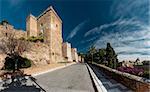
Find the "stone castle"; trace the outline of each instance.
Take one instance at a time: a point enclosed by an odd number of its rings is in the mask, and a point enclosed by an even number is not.
[[[56,61],[58,62],[62,56],[62,45],[63,41],[62,36],[62,21],[58,15],[57,14],[52,7],[47,8],[42,14],[41,14],[37,17],[35,17],[32,15],[31,14],[27,17],[26,22],[26,27],[27,35],[28,37],[35,36],[33,37],[42,36],[44,37],[44,43],[45,43],[49,46],[49,50],[50,54],[49,54],[51,62],[56,62]]]
[[[72,48],[70,43],[66,42],[63,43],[62,32],[62,21],[60,17],[59,17],[55,11],[52,6],[50,6],[42,13],[38,16],[36,17],[31,14],[26,18],[26,31],[14,29],[14,27],[8,24],[2,25],[0,25],[0,30],[7,33],[7,31],[15,31],[15,34],[17,38],[21,38],[22,37],[26,38],[33,37],[43,37],[44,43],[34,43],[31,48],[33,49],[33,50],[29,52],[25,52],[24,56],[34,61],[34,63],[35,63],[39,64],[37,63],[41,62],[40,64],[44,62],[47,63],[54,63],[66,61],[72,62],[73,61],[77,62],[79,61],[78,58],[77,50],[76,48]]]

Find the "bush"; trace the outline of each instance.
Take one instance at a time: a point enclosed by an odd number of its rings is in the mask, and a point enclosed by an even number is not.
[[[31,60],[27,59],[28,58],[24,58],[20,56],[17,58],[18,60],[17,65],[19,69],[24,68],[26,68],[31,67]],[[4,65],[3,69],[9,70],[13,70],[15,67],[15,63],[16,59],[13,58],[7,57],[6,56]]]
[[[9,70],[13,70],[15,67],[15,63],[13,59],[8,57],[7,58],[6,56],[4,65],[3,69]]]
[[[144,71],[144,74],[141,76],[146,78],[149,79],[150,79],[150,71]]]
[[[144,71],[142,68],[137,68],[133,67],[135,68],[127,67],[119,67],[116,69],[122,72],[131,73],[129,74],[139,75],[137,76],[142,75],[143,75]]]
[[[31,60],[27,59],[28,58],[23,58],[23,65],[22,63],[21,68],[26,68],[31,67]]]
[[[143,61],[143,63],[142,61],[143,65],[150,65],[150,61]]]
[[[31,36],[33,37],[30,37],[26,40],[29,41],[34,42],[41,41],[39,42],[44,42],[44,38],[40,36],[41,37],[37,37]]]
[[[27,40],[23,37],[22,37],[20,38],[18,39],[20,40]]]

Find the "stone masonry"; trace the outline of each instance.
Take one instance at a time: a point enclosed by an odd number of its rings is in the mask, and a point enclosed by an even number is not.
[[[82,61],[81,58],[82,60],[81,56],[78,56],[78,61],[81,62]]]
[[[64,43],[63,44],[63,50],[62,48],[63,52],[63,58],[64,56],[66,60],[70,62],[70,61],[74,61],[72,60],[71,49],[71,44],[67,42],[66,42]]]
[[[62,60],[62,41],[63,43],[62,34],[62,21],[53,8],[51,6],[49,7],[41,14],[37,17],[34,17],[34,16],[30,14],[27,18],[26,22],[27,36],[29,37],[33,36],[36,37],[43,36],[44,40],[44,41],[48,46],[49,44],[49,54],[51,63],[61,62]]]
[[[76,48],[72,48],[71,51],[73,61],[78,62],[78,58],[77,49]]]
[[[35,16],[34,18],[34,16],[30,14],[27,18],[26,21],[26,28],[28,38],[30,35],[30,37],[33,36],[35,37],[38,36],[37,33],[37,20]]]
[[[13,32],[16,38],[26,37],[26,31],[15,29],[12,25],[4,23],[3,25],[0,25],[0,29],[1,33],[0,31],[0,37],[4,37],[2,36],[7,35],[7,33],[11,32],[12,34]]]
[[[13,32],[15,33],[15,37],[18,38],[18,39],[23,37],[23,38],[27,39],[30,37],[41,37],[41,35],[44,39],[44,43],[36,43],[30,42],[31,46],[31,51],[30,51],[23,53],[23,56],[28,58],[32,60],[35,65],[37,65],[53,63],[61,62],[65,60],[66,57],[67,59],[67,61],[78,61],[77,49],[75,48],[71,48],[71,44],[69,43],[63,43],[62,34],[62,21],[53,8],[50,6],[42,13],[40,15],[36,17],[31,14],[26,18],[26,31],[15,29],[12,25],[5,23],[2,26],[0,23],[0,38],[5,35],[7,35],[8,32]],[[1,60],[3,62],[6,56],[2,52],[0,55],[0,67],[2,64]]]

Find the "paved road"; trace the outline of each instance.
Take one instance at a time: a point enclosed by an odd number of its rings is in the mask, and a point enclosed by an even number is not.
[[[48,73],[34,77],[37,79],[37,83],[48,92],[94,92],[93,84],[92,84],[87,68],[85,64],[76,64],[72,65],[68,67],[58,70]]]
[[[103,73],[99,68],[99,67],[92,65],[89,66],[93,69],[93,70],[98,78],[102,83],[106,89],[107,91],[108,92],[133,92],[131,90],[120,83],[119,83],[116,81],[112,79],[108,76]]]
[[[0,85],[0,92],[43,92],[42,89],[42,88],[47,92],[95,92],[89,73],[85,64],[76,64],[51,72],[36,76],[35,78],[37,83],[33,82],[29,77],[26,82],[21,81],[15,82],[14,82],[10,84],[6,87],[2,86],[1,82]],[[6,83],[10,81],[9,79]],[[36,85],[40,85],[40,87],[38,86]]]
[[[27,82],[26,82],[21,81],[12,83],[7,87],[2,87],[4,86],[0,85],[0,91],[3,92],[42,92],[42,88],[47,92],[95,92],[89,73],[85,64],[76,64],[69,66],[62,69],[61,69],[51,72],[36,76],[35,79],[37,79],[37,84],[34,82],[33,81],[33,80],[28,79]],[[102,72],[99,68],[95,66],[91,66],[93,70],[99,79],[107,90],[109,92],[132,92],[131,90],[127,88],[123,85],[110,78]],[[40,87],[36,85],[36,84],[40,85]],[[21,86],[16,86],[19,85]]]

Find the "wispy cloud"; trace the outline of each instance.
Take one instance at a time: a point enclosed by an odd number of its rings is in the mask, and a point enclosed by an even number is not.
[[[111,7],[110,13],[112,16],[113,17],[116,19],[120,18],[133,17],[134,17],[144,23],[148,23],[149,19],[148,20],[149,14],[148,15],[149,8],[149,6],[148,8],[150,1],[150,0],[114,0],[114,2]]]
[[[148,9],[148,0],[142,0],[144,1],[138,0],[122,0],[118,2],[116,2],[112,5],[110,13],[112,13],[112,17],[113,17],[115,21],[110,23],[104,24],[94,28],[88,31],[84,34],[84,37],[93,36],[99,36],[99,37],[94,44],[96,47],[97,48],[102,48],[106,47],[107,42],[110,42],[116,51],[119,55],[119,59],[125,59],[125,57],[129,59],[133,58],[132,57],[136,58],[139,57],[147,59],[150,59],[150,24],[147,22],[150,15],[149,16],[147,15]],[[119,0],[115,0],[117,1]]]
[[[125,30],[121,33],[122,32],[110,33],[104,33],[107,34],[102,36],[96,41],[95,46],[98,48],[105,47],[107,42],[110,42],[117,52],[121,54],[123,54],[119,52],[129,52],[133,53],[137,51],[141,52],[141,56],[142,55],[143,55],[142,53],[148,51],[149,55],[150,54],[149,49],[150,51],[149,47],[150,49],[150,32],[149,28],[144,28],[146,29],[141,30],[143,29],[136,31],[131,31]]]
[[[89,20],[86,20],[82,22],[75,27],[70,33],[67,37],[67,40],[69,40],[73,38],[77,33],[77,32],[81,30],[88,21]]]
[[[84,36],[87,37],[89,35],[96,34],[100,34],[98,33],[105,34],[102,32],[106,30],[103,30],[109,27],[117,26],[121,31],[123,27],[128,26],[134,26],[140,28],[144,28],[145,26],[141,23],[139,23],[141,22],[134,19],[135,18],[129,19],[123,19],[121,18],[119,19],[114,22],[106,24],[104,24],[98,27],[96,27],[92,29],[87,32],[86,32]],[[120,27],[118,26],[122,26],[121,27],[120,29]],[[119,31],[118,29],[117,31]]]
[[[11,11],[12,10],[12,8],[14,13],[18,12],[18,11],[26,1],[27,0],[6,0],[8,3],[8,7]]]
[[[26,0],[9,0],[9,3],[11,7],[17,6],[18,5],[24,2]]]
[[[90,39],[84,40],[80,42],[81,44],[93,41],[99,38],[100,37],[96,36],[91,38]]]

